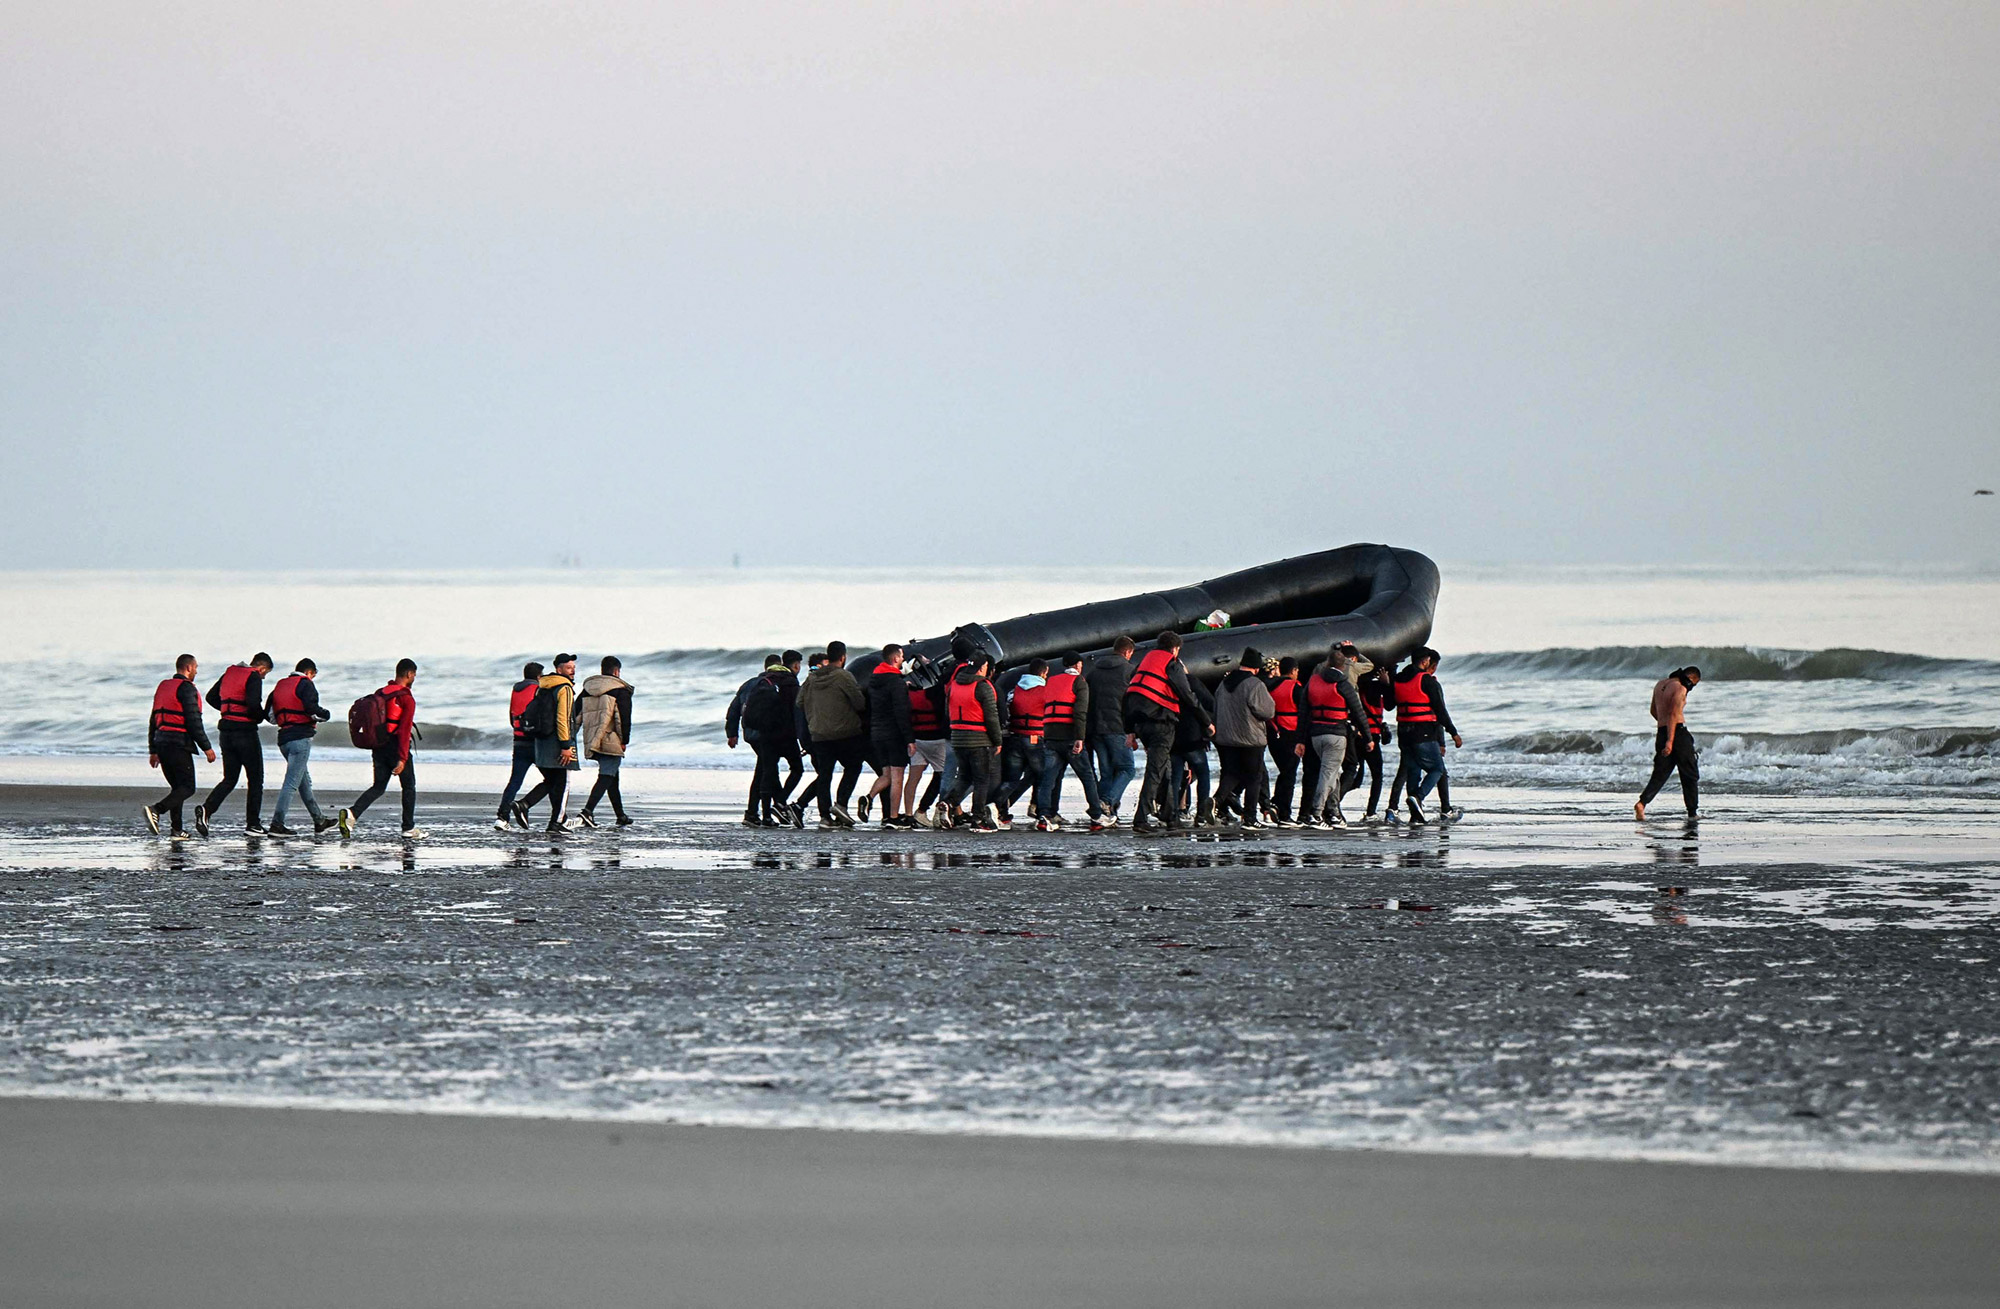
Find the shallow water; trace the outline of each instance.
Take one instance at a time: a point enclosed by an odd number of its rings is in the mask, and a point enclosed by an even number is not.
[[[1589,813],[1563,792],[1466,791],[1478,818],[1450,827],[1256,839],[747,833],[724,822],[721,803],[663,824],[554,842],[488,832],[476,814],[429,819],[431,842],[133,842],[113,822],[13,825],[0,840],[0,1076],[10,1090],[781,1124],[1102,1135],[1902,1166],[2000,1167],[2000,1026],[1987,999],[2000,951],[2000,803],[1839,811],[1822,802],[1784,801],[1644,828]]]

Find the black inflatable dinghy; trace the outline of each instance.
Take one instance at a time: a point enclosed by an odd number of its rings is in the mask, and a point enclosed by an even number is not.
[[[1184,634],[1182,659],[1191,676],[1214,681],[1235,667],[1245,646],[1254,646],[1267,657],[1292,657],[1309,666],[1324,658],[1332,643],[1351,640],[1375,663],[1393,663],[1428,640],[1440,581],[1436,565],[1420,552],[1383,545],[1355,544],[1274,562],[1188,586],[988,623],[968,623],[945,636],[916,641],[909,647],[917,667],[948,660],[955,640],[986,650],[1000,669],[1018,668],[1034,658],[1052,658],[1070,650],[1089,656],[1104,650],[1122,633],[1145,647],[1163,630]],[[1230,617],[1228,628],[1197,631],[1199,625],[1218,609]]]

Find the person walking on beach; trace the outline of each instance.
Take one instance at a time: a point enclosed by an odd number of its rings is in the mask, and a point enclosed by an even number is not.
[[[268,833],[283,837],[297,834],[285,824],[290,804],[295,796],[303,803],[310,817],[315,836],[336,825],[336,820],[323,814],[317,802],[309,771],[310,754],[318,722],[329,720],[330,712],[322,706],[315,683],[318,668],[311,658],[302,658],[296,663],[294,673],[277,682],[265,706],[266,717],[278,727],[278,746],[286,766]]]
[[[1644,821],[1647,807],[1659,793],[1671,773],[1678,769],[1687,815],[1690,819],[1698,817],[1698,755],[1695,740],[1683,721],[1687,695],[1702,680],[1699,667],[1678,668],[1656,684],[1653,690],[1650,709],[1656,725],[1656,748],[1652,775],[1634,807],[1635,818]]]
[[[930,687],[920,688],[905,677],[913,741],[903,795],[903,812],[914,826],[929,826],[918,799],[922,793],[924,771],[929,768],[933,773],[932,787],[940,789],[951,756],[947,706],[948,678],[942,678]]]
[[[496,830],[508,830],[513,816],[513,804],[529,771],[534,765],[535,752],[533,739],[528,736],[523,725],[522,716],[535,695],[544,669],[542,663],[531,661],[523,665],[522,678],[513,685],[510,692],[508,719],[513,739],[512,754],[509,778],[501,796],[494,826]]]
[[[847,808],[866,758],[865,712],[867,702],[854,676],[845,668],[847,649],[843,641],[828,642],[825,662],[808,676],[797,697],[811,734],[811,750],[821,826],[853,828],[856,823]],[[843,773],[835,795],[831,778],[836,767]]]
[[[338,819],[342,837],[350,837],[367,808],[383,795],[392,776],[398,780],[401,794],[402,835],[405,840],[421,840],[426,834],[415,824],[416,780],[411,745],[415,730],[416,703],[411,689],[417,673],[417,663],[406,657],[397,663],[394,679],[368,697],[373,703],[365,707],[359,702],[350,713],[350,729],[355,731],[357,714],[371,736],[372,785],[349,807],[339,811]]]
[[[193,654],[181,654],[176,661],[174,675],[157,685],[148,720],[149,765],[160,770],[169,787],[168,795],[143,810],[144,819],[152,833],[158,836],[160,815],[171,815],[170,836],[184,839],[183,805],[197,790],[193,754],[199,748],[212,764],[217,758],[203,727],[200,695],[192,681],[200,670]]]
[[[1301,685],[1297,659],[1288,656],[1279,660],[1276,680],[1269,685],[1275,711],[1270,724],[1272,734],[1269,748],[1277,773],[1271,809],[1273,825],[1282,828],[1293,827],[1293,796],[1307,748],[1301,725],[1299,694]],[[1305,807],[1306,793],[1300,792],[1301,811]]]
[[[771,827],[791,824],[792,814],[788,798],[802,771],[794,723],[797,680],[794,670],[800,655],[795,650],[768,656],[762,673],[745,685],[739,722],[743,740],[749,744],[756,759],[743,825]],[[790,777],[781,785],[778,778],[779,760],[790,760]]]
[[[1180,828],[1178,803],[1181,779],[1170,777],[1176,735],[1183,714],[1194,716],[1196,729],[1210,736],[1214,729],[1203,714],[1179,657],[1183,638],[1171,631],[1162,631],[1153,646],[1133,668],[1123,696],[1122,712],[1127,732],[1125,743],[1130,749],[1146,748],[1146,768],[1132,823],[1135,831],[1148,832],[1159,830],[1153,816],[1164,805],[1168,828]]]
[[[575,655],[565,652],[555,657],[551,671],[538,680],[537,693],[523,717],[535,744],[535,766],[543,779],[514,805],[517,821],[526,828],[528,813],[545,798],[550,803],[550,818],[544,832],[555,834],[568,831],[567,806],[568,772],[582,769],[577,737],[580,724],[576,710]]]
[[[1091,832],[1102,832],[1110,826],[1097,785],[1092,751],[1086,747],[1084,736],[1091,716],[1091,687],[1082,670],[1083,656],[1066,652],[1058,658],[1061,670],[1048,677],[1043,720],[1043,772],[1037,795],[1037,831],[1060,830],[1064,825],[1060,812],[1060,792],[1065,771],[1073,771],[1082,785]]]
[[[1259,829],[1265,779],[1263,762],[1277,705],[1261,677],[1262,655],[1253,648],[1244,650],[1237,668],[1223,678],[1215,695],[1215,742],[1221,758],[1221,777],[1218,794],[1217,819],[1228,823],[1233,813],[1244,828]]]
[[[1003,736],[997,692],[989,679],[992,661],[984,652],[975,650],[953,673],[948,692],[948,715],[956,766],[955,779],[939,802],[933,825],[941,831],[953,825],[961,802],[969,793],[972,804],[971,830],[976,833],[990,833],[999,830],[988,808]]]
[[[1342,644],[1353,660],[1354,681],[1365,712],[1365,727],[1356,731],[1342,783],[1342,794],[1358,789],[1363,770],[1367,769],[1370,779],[1370,790],[1363,821],[1374,821],[1382,792],[1384,763],[1381,746],[1385,728],[1385,707],[1393,697],[1392,685],[1384,669],[1364,659],[1351,643]]]
[[[619,769],[631,739],[633,687],[621,678],[622,662],[614,656],[603,657],[599,672],[584,681],[580,706],[581,731],[578,739],[587,757],[598,762],[598,776],[579,817],[585,828],[598,827],[593,813],[600,800],[608,799],[619,827],[633,825],[633,821],[623,808]]]
[[[1353,728],[1365,722],[1365,709],[1351,676],[1352,661],[1342,648],[1335,646],[1326,660],[1303,684],[1303,714],[1308,748],[1316,764],[1312,793],[1299,822],[1301,826],[1343,829],[1348,826],[1340,802],[1340,782]]]
[[[1189,679],[1190,704],[1199,708],[1200,713],[1182,712],[1176,723],[1170,772],[1173,782],[1171,800],[1181,813],[1191,815],[1194,825],[1208,827],[1216,823],[1211,790],[1213,781],[1210,756],[1210,740],[1213,735],[1214,699],[1205,683]]]
[[[883,802],[881,825],[885,832],[917,826],[901,809],[906,769],[913,755],[914,730],[908,682],[902,671],[906,659],[903,647],[894,643],[885,646],[864,687],[869,732],[868,763],[879,774],[861,802],[861,818],[866,819],[870,800],[879,795]]]
[[[1007,696],[1001,760],[1001,776],[997,799],[1000,825],[1011,826],[1013,820],[1012,807],[1024,794],[1034,795],[1042,777],[1042,738],[1047,697],[1046,685],[1048,668],[1047,660],[1033,659]]]
[[[1405,669],[1391,680],[1397,712],[1399,747],[1408,767],[1399,766],[1407,782],[1408,821],[1415,826],[1426,822],[1421,803],[1445,776],[1444,740],[1448,734],[1454,747],[1462,747],[1462,741],[1450,717],[1435,670],[1441,660],[1437,652],[1427,647],[1418,647]],[[1441,817],[1456,817],[1444,796],[1440,795]]]
[[[1133,748],[1123,714],[1123,706],[1132,672],[1136,641],[1122,634],[1113,641],[1110,652],[1094,659],[1085,675],[1090,709],[1085,735],[1085,747],[1092,753],[1102,804],[1112,826],[1117,824],[1123,794],[1137,775]]]
[[[197,829],[206,835],[210,822],[242,776],[246,781],[246,832],[262,835],[263,759],[257,725],[264,720],[263,677],[275,667],[271,655],[259,651],[248,664],[230,665],[207,693],[207,703],[218,711],[218,738],[224,776],[194,813]]]
[[[751,695],[756,688],[763,684],[767,674],[781,662],[779,654],[766,655],[763,669],[740,685],[732,698],[725,715],[725,737],[727,748],[734,750],[741,739],[750,742],[754,754],[757,745],[742,721]],[[762,826],[762,804],[760,789],[762,773],[760,769],[754,770],[742,823],[747,826]]]

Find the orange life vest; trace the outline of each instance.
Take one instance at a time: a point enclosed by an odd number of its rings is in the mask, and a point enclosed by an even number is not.
[[[1298,685],[1297,681],[1289,677],[1279,681],[1271,693],[1277,708],[1271,723],[1282,734],[1295,733],[1298,727],[1298,714],[1296,696]]]
[[[1421,684],[1425,674],[1412,669],[1406,678],[1399,678],[1393,682],[1399,727],[1414,724],[1438,722],[1437,715],[1430,699]]]
[[[1043,708],[1043,731],[1048,734],[1059,734],[1064,737],[1075,736],[1076,685],[1081,674],[1070,672],[1051,674],[1043,688],[1046,693]]]
[[[1127,687],[1127,694],[1135,694],[1150,700],[1177,716],[1181,708],[1179,698],[1167,676],[1167,668],[1177,657],[1176,652],[1156,648],[1145,655],[1134,670]]]
[[[1016,687],[1011,696],[1008,730],[1011,734],[1023,736],[1038,736],[1043,732],[1045,708],[1048,696],[1046,681],[1043,686],[1032,688]]]
[[[1348,720],[1348,709],[1337,674],[1332,682],[1316,672],[1306,682],[1306,696],[1310,723],[1314,726],[1343,726]]]
[[[988,680],[977,676],[970,682],[961,682],[954,677],[949,689],[949,720],[951,730],[985,733],[987,729],[985,710],[978,698],[978,688]]]

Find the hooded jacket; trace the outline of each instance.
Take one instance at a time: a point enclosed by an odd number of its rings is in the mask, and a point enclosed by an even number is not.
[[[1314,670],[1309,679],[1302,681],[1298,697],[1300,708],[1301,730],[1310,738],[1350,732],[1366,734],[1367,728],[1366,714],[1360,694],[1348,672],[1337,669],[1330,663],[1324,663]],[[1322,680],[1336,683],[1348,715],[1346,722],[1341,724],[1316,724],[1311,722],[1307,686],[1311,680]]]
[[[623,756],[630,742],[633,687],[615,675],[601,673],[585,679],[579,705],[581,725],[579,739],[591,756]]]
[[[1173,748],[1176,753],[1206,751],[1211,742],[1208,728],[1213,719],[1216,701],[1205,684],[1188,678],[1187,690],[1181,692],[1183,711],[1175,721],[1175,736]]]
[[[952,729],[950,737],[952,747],[959,748],[999,747],[1002,743],[1001,717],[997,694],[990,679],[982,678],[971,665],[962,665],[953,675],[953,684],[960,685],[978,684],[975,693],[984,714],[984,730]]]
[[[1276,704],[1268,688],[1254,671],[1238,668],[1224,677],[1215,696],[1215,743],[1220,746],[1263,749],[1269,739],[1269,724],[1276,712]]]
[[[1088,684],[1090,708],[1085,728],[1086,737],[1123,735],[1126,729],[1123,717],[1122,704],[1133,668],[1132,661],[1107,653],[1098,656],[1086,666],[1083,681]]]
[[[566,768],[570,770],[580,770],[583,751],[577,749],[567,764],[562,762],[561,755],[566,750],[574,750],[577,744],[578,717],[576,713],[575,686],[571,679],[559,673],[549,673],[540,678],[537,684],[539,689],[553,689],[555,702],[555,732],[551,737],[537,738],[535,742],[536,766],[545,769]]]
[[[799,692],[798,703],[803,712],[812,741],[820,743],[843,741],[862,734],[866,700],[855,678],[845,667],[824,664],[808,675]]]

